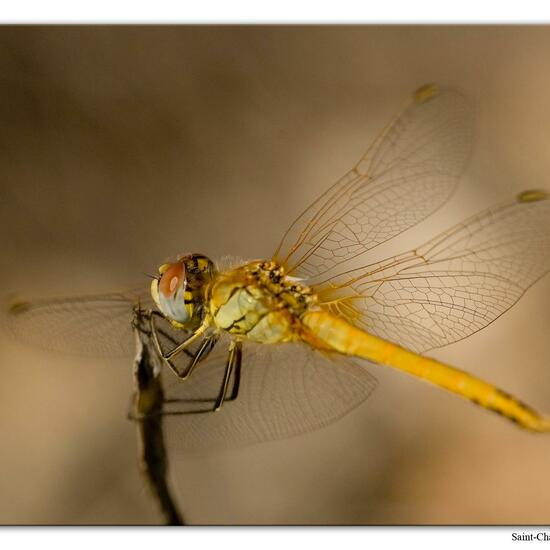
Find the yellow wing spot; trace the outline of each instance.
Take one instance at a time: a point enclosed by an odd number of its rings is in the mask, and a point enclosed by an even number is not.
[[[439,89],[436,84],[431,83],[423,86],[419,88],[415,91],[413,95],[413,99],[415,103],[424,103],[434,98],[439,94]]]
[[[24,313],[30,309],[31,309],[32,305],[30,302],[22,301],[17,301],[15,302],[14,302],[8,306],[8,313],[16,315]]]
[[[538,201],[543,200],[548,198],[548,193],[542,190],[526,190],[517,195],[517,201],[521,203],[535,202]]]

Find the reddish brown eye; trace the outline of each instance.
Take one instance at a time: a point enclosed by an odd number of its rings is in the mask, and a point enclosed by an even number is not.
[[[178,262],[170,265],[163,273],[159,283],[159,292],[163,294],[166,297],[171,297],[182,284],[185,278],[185,272],[183,262]]]

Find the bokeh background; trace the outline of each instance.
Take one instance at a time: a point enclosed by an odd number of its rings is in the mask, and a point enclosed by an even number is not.
[[[414,26],[254,27],[0,27],[0,285],[4,295],[45,296],[107,290],[142,281],[163,261],[185,251],[253,257],[269,256],[291,218],[355,162],[379,129],[417,86],[433,80],[462,88],[476,101],[479,114],[473,158],[455,197],[433,217],[399,239],[399,248],[413,245],[486,206],[528,187],[550,187],[550,27],[426,27]],[[497,417],[407,376],[377,368],[380,387],[364,405],[328,428],[288,440],[220,453],[172,457],[173,480],[185,517],[191,523],[439,524],[550,523],[550,438],[524,433]],[[159,516],[138,473],[135,426],[126,420],[132,386],[131,359],[110,361],[48,355],[1,336],[0,356],[0,523],[158,523]],[[542,409],[550,410],[550,280],[549,276],[530,290],[519,304],[487,329],[433,355],[492,381]]]

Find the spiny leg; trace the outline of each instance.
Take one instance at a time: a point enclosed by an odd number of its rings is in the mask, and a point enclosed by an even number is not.
[[[157,336],[161,335],[165,340],[169,342],[175,347],[180,343],[175,337],[170,334],[165,330],[155,325]],[[144,326],[138,326],[133,318],[132,323],[132,327],[142,333],[150,337],[152,336],[152,332],[150,328],[150,321],[149,323],[149,327],[148,331]],[[164,317],[159,313],[155,311],[146,312],[149,319],[151,315],[156,315],[164,319]],[[187,349],[183,350],[183,351],[188,357],[192,359],[194,358],[194,354]],[[158,356],[163,356],[160,352]]]
[[[194,354],[185,350],[190,359],[187,365],[183,370],[179,369],[169,361],[164,361],[170,365],[172,371],[180,380],[184,381],[188,379],[198,364],[202,361],[207,358],[210,353],[214,348],[219,338],[218,334],[215,334],[205,337],[198,350]]]
[[[182,380],[187,380],[199,362],[203,360],[208,356],[215,346],[218,340],[219,336],[215,334],[205,338],[197,351],[192,357],[192,359],[187,368],[185,372],[177,375]]]
[[[226,401],[232,401],[237,399],[239,393],[241,377],[242,357],[242,343],[237,341],[236,352],[237,355],[236,360],[233,389],[230,398],[226,399]]]
[[[235,370],[235,382],[230,400],[237,398],[240,383],[240,379],[242,358],[242,344],[240,341],[232,340],[229,346],[229,351],[222,385],[214,407],[214,411],[219,411],[226,400],[227,391],[232,372]]]
[[[149,318],[151,332],[156,350],[159,355],[170,368],[175,375],[179,378],[186,379],[199,361],[205,357],[204,353],[208,354],[214,346],[217,338],[213,336],[207,337],[199,349],[196,354],[191,354],[187,348],[203,335],[208,328],[208,324],[204,323],[194,333],[168,353],[164,353],[159,340],[158,331],[153,317],[158,316],[164,319],[162,315],[156,311],[152,311]],[[192,362],[186,373],[182,375],[171,361],[171,360],[182,352],[184,352],[192,358]]]
[[[159,413],[154,413],[164,416],[173,416],[209,413],[219,411],[224,403],[237,399],[239,391],[241,377],[242,359],[242,342],[238,341],[233,341],[230,343],[228,356],[222,384],[214,409],[189,410],[163,411]],[[226,397],[230,379],[234,371],[234,382],[230,398]],[[172,404],[181,402],[188,403],[189,399],[167,399],[163,402]],[[204,403],[212,401],[208,399],[204,399]]]
[[[209,327],[208,323],[203,323],[194,333],[168,353],[164,353],[161,348],[159,339],[158,338],[158,330],[154,321],[154,317],[157,316],[166,319],[163,315],[156,311],[152,311],[150,317],[150,324],[151,330],[155,344],[159,353],[162,358],[169,361],[184,351],[199,338],[200,338]]]

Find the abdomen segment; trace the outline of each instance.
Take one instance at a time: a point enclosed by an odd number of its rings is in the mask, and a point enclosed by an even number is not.
[[[306,312],[302,318],[305,329],[302,339],[314,346],[361,358],[392,367],[428,381],[505,417],[526,429],[539,432],[550,432],[550,419],[541,415],[536,411],[513,396],[484,381],[465,372],[428,357],[421,356],[383,339],[370,334],[325,311]]]

